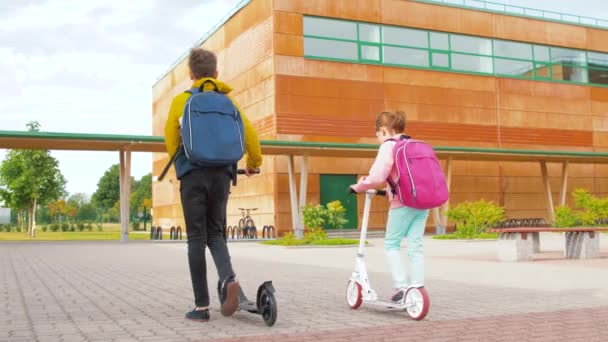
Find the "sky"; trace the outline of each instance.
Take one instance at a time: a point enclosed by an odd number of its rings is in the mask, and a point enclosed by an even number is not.
[[[241,0],[135,0],[131,1],[103,0],[0,0],[0,130],[25,130],[27,122],[35,120],[41,122],[41,131],[146,135],[152,135],[152,86],[174,61],[186,51]],[[66,190],[70,193],[82,192],[92,194],[100,177],[113,164],[118,163],[118,152],[51,151],[51,154],[59,160],[60,168],[67,180]],[[495,0],[499,2],[534,8],[608,19],[608,2],[601,0]],[[134,153],[132,157],[132,176],[138,179],[151,171],[152,163],[151,154]],[[0,160],[4,159],[6,150],[0,150]]]

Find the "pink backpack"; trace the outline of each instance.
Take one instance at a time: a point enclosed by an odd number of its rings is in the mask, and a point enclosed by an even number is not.
[[[393,192],[400,200],[400,202],[406,206],[418,209],[429,209],[437,207],[445,203],[449,197],[445,176],[438,161],[432,146],[426,143],[402,135],[400,140],[397,140],[394,149],[394,160],[397,172],[397,179],[393,180],[389,177],[388,182],[391,187]]]

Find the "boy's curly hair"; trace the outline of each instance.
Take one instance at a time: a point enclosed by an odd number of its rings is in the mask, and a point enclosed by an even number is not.
[[[196,79],[208,77],[214,77],[217,69],[217,59],[216,55],[212,52],[208,50],[201,48],[196,48],[191,50],[188,61],[190,70]]]

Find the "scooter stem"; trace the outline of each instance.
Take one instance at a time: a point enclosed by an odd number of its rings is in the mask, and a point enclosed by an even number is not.
[[[371,206],[371,200],[375,194],[375,191],[369,191],[365,193],[365,198],[364,211],[362,225],[361,230],[360,241],[358,251],[358,256],[363,256],[363,252],[365,244],[366,237],[369,220],[369,214]]]

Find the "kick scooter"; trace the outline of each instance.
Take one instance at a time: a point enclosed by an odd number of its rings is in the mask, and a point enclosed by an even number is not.
[[[263,316],[264,323],[268,326],[273,326],[276,321],[278,313],[277,306],[277,302],[275,296],[274,297],[275,290],[271,281],[266,281],[259,286],[257,291],[256,302],[249,301],[241,289],[239,296],[239,310]],[[221,298],[221,282],[218,281],[218,297]],[[224,238],[227,243],[226,230],[226,222],[224,222]],[[245,174],[244,170],[240,169],[236,172],[239,174]],[[261,171],[257,170],[253,173],[258,173]]]
[[[364,258],[364,250],[369,219],[372,198],[376,195],[381,195],[386,196],[386,191],[380,190],[368,190],[365,194],[364,212],[359,245],[357,254],[355,267],[347,286],[346,297],[348,305],[353,309],[359,308],[362,303],[375,306],[396,310],[406,311],[413,320],[421,320],[427,315],[430,305],[430,298],[425,288],[421,285],[412,284],[407,289],[403,289],[401,295],[401,299],[397,301],[379,299],[377,293],[372,288],[370,283]]]

